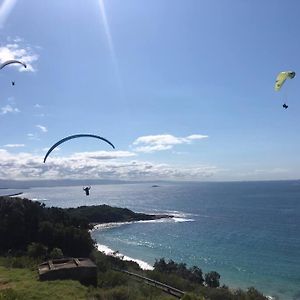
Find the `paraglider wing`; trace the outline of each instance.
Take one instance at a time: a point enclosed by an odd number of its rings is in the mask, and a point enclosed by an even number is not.
[[[114,145],[111,142],[104,138],[97,135],[89,134],[75,134],[77,135],[72,135],[64,138],[59,141],[56,143],[49,149],[44,158],[44,163],[45,163],[47,158],[52,151],[58,146],[63,143],[69,140],[82,137],[90,137],[99,139],[104,141],[110,145],[111,145],[113,149],[115,149]]]
[[[24,63],[20,61],[16,60],[9,60],[5,62],[0,66],[0,70],[4,68],[6,66],[10,64],[12,64],[16,63],[20,64],[24,66],[24,68],[27,68],[27,65]]]
[[[295,77],[296,73],[292,71],[283,71],[285,72],[280,72],[277,77],[276,79],[275,86],[275,91],[279,91],[286,80],[286,79],[290,78],[288,79],[293,79]]]

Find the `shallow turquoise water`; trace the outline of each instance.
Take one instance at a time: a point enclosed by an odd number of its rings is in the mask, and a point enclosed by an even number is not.
[[[160,183],[160,187],[154,188],[149,184],[101,185],[92,188],[90,197],[84,197],[81,187],[38,188],[27,191],[25,196],[42,200],[48,205],[66,207],[106,203],[113,206],[127,207],[136,211],[175,214],[177,218],[161,222],[139,223],[129,224],[105,230],[97,230],[92,233],[97,241],[128,256],[140,259],[152,264],[160,257],[186,262],[187,264],[200,266],[204,271],[215,270],[221,274],[221,282],[234,286],[246,287],[254,286],[268,295],[277,296],[281,299],[300,299],[300,181],[286,181],[284,182],[212,183]]]

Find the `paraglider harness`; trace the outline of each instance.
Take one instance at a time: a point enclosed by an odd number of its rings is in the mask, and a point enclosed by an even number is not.
[[[89,196],[89,192],[91,188],[90,186],[88,187],[83,187],[84,192],[85,190],[86,196]]]

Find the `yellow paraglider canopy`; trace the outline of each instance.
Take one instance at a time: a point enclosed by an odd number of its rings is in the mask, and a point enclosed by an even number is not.
[[[277,76],[275,84],[275,91],[279,91],[286,80],[287,78],[292,79],[295,77],[296,73],[293,71],[283,71],[285,72],[280,72]]]

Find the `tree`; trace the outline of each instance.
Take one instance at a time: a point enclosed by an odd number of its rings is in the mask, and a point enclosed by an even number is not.
[[[203,281],[204,282],[202,270],[198,267],[196,266],[192,266],[194,267],[190,268],[190,272],[192,273],[191,281],[198,283],[202,285],[203,285]]]
[[[44,245],[40,243],[31,243],[27,248],[27,252],[30,257],[36,258],[40,257],[44,259],[47,254],[47,252],[48,248]]]
[[[166,272],[167,270],[167,264],[164,258],[159,259],[161,260],[156,260],[154,264],[154,269],[159,272]]]
[[[220,280],[220,274],[215,271],[211,271],[211,272],[205,274],[205,282],[208,287],[215,288],[219,287],[220,285],[219,278]]]
[[[249,287],[247,291],[247,295],[249,299],[250,300],[262,300],[267,299],[263,294],[257,291],[254,287],[250,287],[250,289]]]

